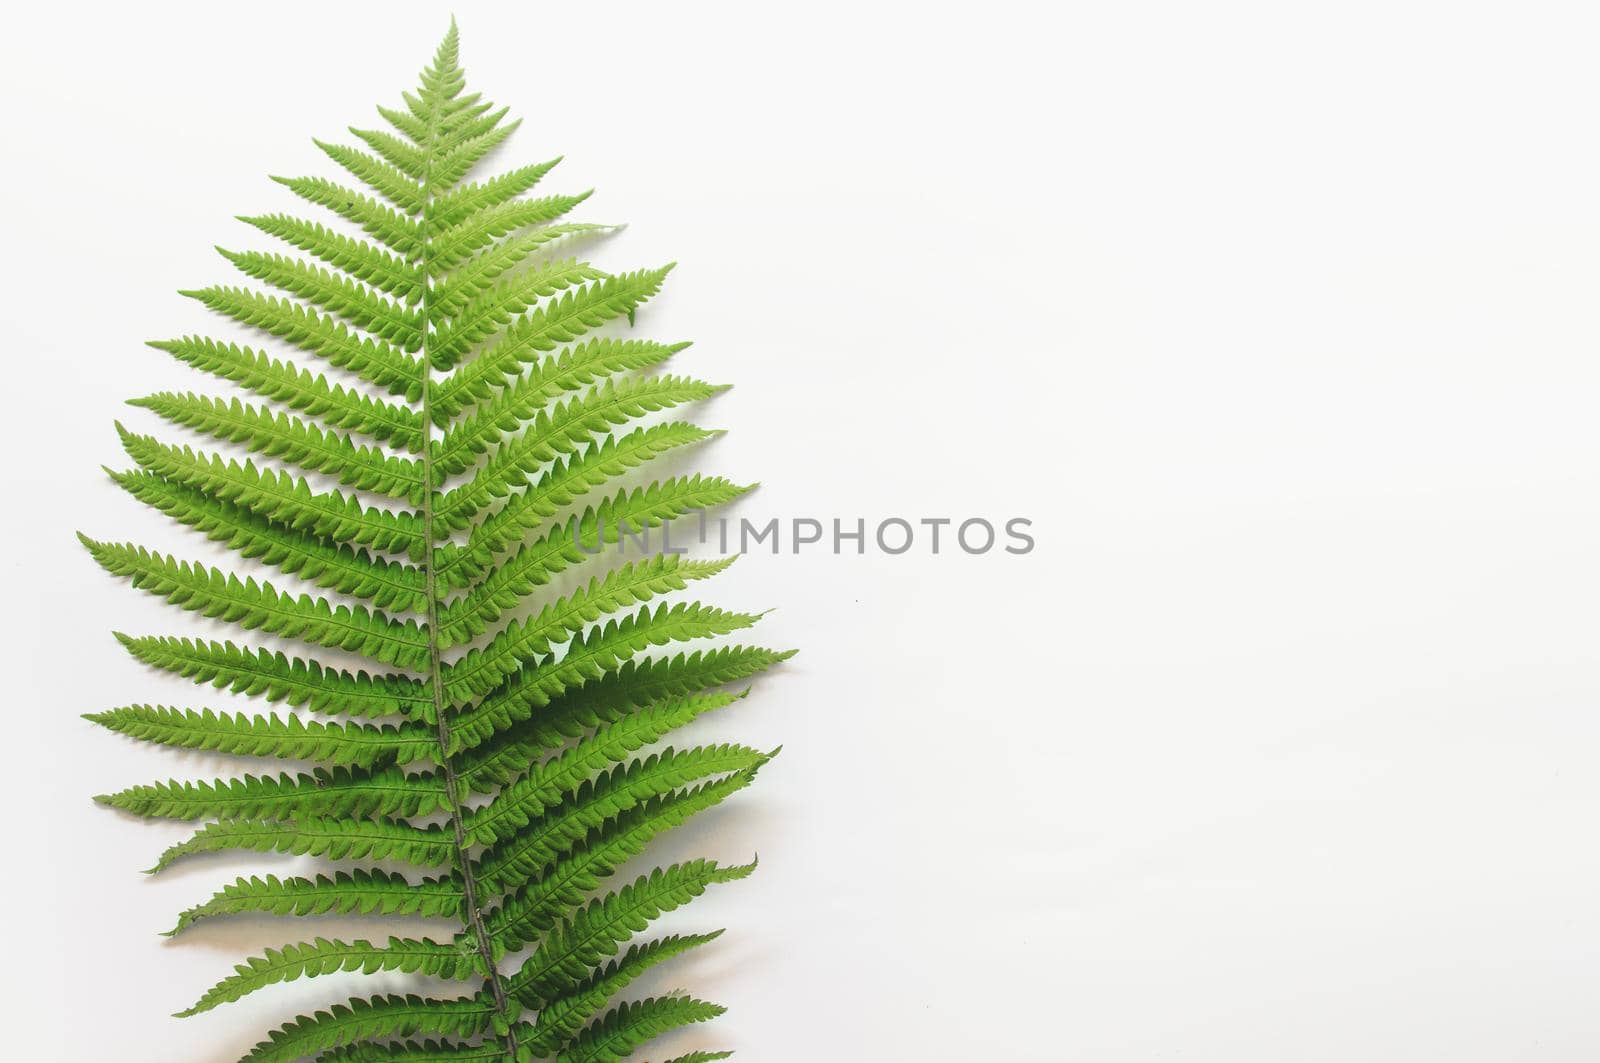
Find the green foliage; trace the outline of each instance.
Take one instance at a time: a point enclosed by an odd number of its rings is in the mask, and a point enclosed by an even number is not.
[[[226,916],[363,916],[455,922],[448,941],[409,934],[344,941],[310,935],[247,959],[179,1015],[202,1012],[283,982],[341,972],[397,972],[461,986],[455,996],[370,995],[290,1020],[250,1051],[245,1061],[549,1060],[616,1063],[659,1034],[719,1015],[720,1007],[680,995],[615,1002],[643,972],[717,939],[721,930],[637,940],[658,917],[755,868],[695,860],[650,872],[617,889],[610,880],[656,836],[745,788],[774,754],[737,744],[653,748],[672,732],[744,696],[720,689],[746,680],[790,655],[749,645],[652,653],[655,649],[748,629],[760,616],[667,598],[729,566],[667,554],[609,563],[601,547],[690,512],[727,503],[749,488],[697,474],[627,483],[663,455],[717,434],[682,420],[639,421],[720,393],[721,387],[659,369],[687,346],[612,334],[662,288],[671,265],[612,274],[572,255],[573,243],[617,228],[567,218],[590,193],[533,195],[560,158],[469,181],[472,170],[517,128],[504,111],[465,91],[454,26],[400,108],[378,108],[390,130],[351,130],[359,145],[315,142],[345,176],[274,178],[329,218],[264,213],[240,219],[281,246],[220,252],[259,288],[218,285],[184,293],[261,341],[295,348],[326,366],[306,366],[230,339],[191,335],[150,345],[250,396],[160,392],[132,403],[218,451],[117,428],[134,468],[109,473],[128,494],[235,554],[280,572],[286,584],[137,545],[79,536],[104,570],[201,618],[358,660],[327,664],[296,651],[176,635],[116,636],[137,661],[197,683],[277,704],[260,714],[133,704],[85,716],[126,737],[179,749],[292,762],[287,769],[135,785],[96,799],[129,815],[195,822],[194,834],[163,852],[152,872],[202,852],[288,853],[344,864],[302,876],[242,876],[181,914],[169,935]],[[721,1060],[727,1053],[695,1051],[678,1063]],[[547,590],[565,573],[573,590]]]

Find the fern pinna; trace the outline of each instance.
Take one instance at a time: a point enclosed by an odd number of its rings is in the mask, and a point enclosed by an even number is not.
[[[727,689],[787,656],[745,644],[661,653],[659,648],[747,629],[758,617],[697,604],[653,602],[727,566],[671,553],[615,564],[558,598],[548,589],[556,575],[599,560],[620,535],[727,502],[746,489],[719,477],[680,476],[624,486],[646,462],[714,434],[684,421],[645,417],[720,390],[682,375],[648,375],[684,346],[621,338],[603,329],[655,295],[670,267],[612,274],[554,250],[599,226],[563,220],[585,195],[530,195],[554,161],[471,182],[468,175],[517,125],[464,85],[454,25],[402,108],[378,108],[390,130],[353,130],[363,147],[317,143],[371,195],[316,176],[279,180],[350,226],[273,213],[243,220],[305,254],[223,251],[242,272],[284,294],[224,285],[186,293],[221,315],[333,364],[342,383],[254,348],[194,335],[152,345],[253,395],[250,401],[165,392],[134,401],[167,422],[255,455],[242,461],[118,428],[134,467],[111,475],[128,493],[209,538],[329,594],[319,598],[128,544],[83,540],[101,566],[184,609],[241,627],[362,657],[371,668],[345,668],[271,650],[183,636],[117,636],[137,660],[199,683],[280,703],[265,715],[135,704],[89,715],[115,732],[173,747],[309,763],[305,770],[133,787],[99,800],[134,814],[204,822],[160,857],[156,871],[193,853],[229,850],[305,855],[340,862],[321,874],[242,877],[179,916],[173,934],[214,916],[362,914],[460,919],[456,939],[304,940],[251,957],[181,1014],[195,1014],[279,982],[341,971],[406,972],[463,982],[459,994],[359,997],[286,1023],[247,1053],[248,1061],[523,1060],[614,1063],[660,1033],[716,1016],[721,1008],[682,994],[611,1003],[644,970],[712,940],[714,932],[636,940],[656,917],[753,868],[696,860],[658,869],[613,890],[606,883],[655,836],[746,787],[772,754],[736,744],[647,751],[674,730],[738,697]],[[691,1052],[680,1063],[724,1058],[725,1053]]]

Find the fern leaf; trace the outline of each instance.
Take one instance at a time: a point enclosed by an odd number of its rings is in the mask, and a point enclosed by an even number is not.
[[[425,940],[391,937],[383,947],[364,940],[347,942],[318,938],[311,942],[287,945],[280,949],[271,949],[236,966],[234,974],[218,982],[190,1007],[174,1014],[178,1017],[193,1016],[273,984],[345,971],[359,971],[366,974],[388,971],[422,974],[445,979],[458,980],[484,976],[476,952]]]
[[[423,277],[418,267],[379,246],[335,232],[318,223],[283,214],[241,216],[239,220],[311,254],[354,278],[407,302],[420,297]]]
[[[86,719],[133,738],[182,749],[205,750],[238,755],[314,761],[334,766],[362,767],[433,760],[438,757],[436,733],[432,728],[413,724],[379,726],[356,723],[305,721],[294,715],[284,718],[175,709],[158,706],[137,705],[86,714]]]
[[[380,818],[426,816],[449,806],[442,778],[426,775],[409,775],[395,768],[370,772],[341,769],[291,776],[284,772],[276,777],[245,776],[229,780],[159,783],[137,786],[95,800],[141,816],[188,820],[209,819],[294,819],[300,817]]]
[[[186,840],[168,848],[149,871],[158,872],[184,856],[197,853],[236,850],[319,856],[331,859],[391,859],[422,867],[445,867],[454,858],[454,843],[446,831],[387,820],[351,820],[308,817],[292,821],[255,820],[245,819],[209,823]]]
[[[727,561],[686,560],[664,540],[658,555],[605,565],[565,596],[546,591],[557,575],[689,512],[726,503],[750,488],[692,473],[629,486],[618,483],[660,456],[719,434],[684,422],[629,423],[723,390],[684,376],[637,377],[687,346],[590,334],[637,314],[673,267],[614,273],[549,251],[568,238],[620,228],[567,218],[590,194],[534,191],[559,159],[474,181],[472,171],[519,127],[506,110],[467,88],[454,24],[383,129],[352,128],[356,145],[315,141],[365,192],[319,176],[274,179],[341,222],[265,213],[240,219],[288,247],[222,252],[247,280],[183,293],[268,339],[268,351],[195,335],[151,344],[198,371],[237,385],[262,400],[167,390],[135,401],[171,427],[211,437],[216,454],[117,428],[135,468],[109,474],[128,494],[239,555],[322,589],[326,597],[134,544],[81,537],[101,567],[177,607],[258,632],[337,650],[356,661],[340,669],[268,649],[176,636],[116,637],[136,660],[195,682],[279,704],[271,715],[131,705],[86,717],[117,733],[173,748],[305,762],[305,767],[131,786],[96,800],[134,815],[189,821],[198,829],[162,853],[153,872],[193,854],[236,850],[358,864],[290,877],[242,876],[182,913],[170,934],[212,917],[367,915],[452,921],[449,943],[398,930],[388,941],[307,936],[244,961],[182,1014],[196,1014],[274,984],[336,972],[432,977],[473,983],[460,999],[370,995],[292,1019],[247,1053],[246,1063],[496,1060],[614,1063],[654,1035],[721,1010],[679,995],[612,1007],[612,999],[649,967],[713,939],[714,933],[630,943],[653,919],[716,883],[749,873],[699,860],[652,872],[610,896],[588,897],[657,836],[745,787],[773,754],[731,743],[648,751],[675,729],[745,694],[716,691],[788,656],[743,646],[654,656],[654,649],[746,629],[759,616],[663,598],[725,568]],[[508,950],[538,942],[517,976],[502,969]],[[308,350],[333,369],[281,360],[278,348]],[[677,1063],[707,1063],[727,1053],[692,1052]]]
[[[117,425],[125,449],[139,465],[159,475],[295,529],[301,529],[348,544],[368,546],[378,550],[422,554],[422,524],[416,513],[397,513],[362,505],[358,499],[335,492],[313,492],[306,480],[272,469],[259,470],[250,462],[240,463],[157,442],[149,437],[134,435]]]
[[[556,1063],[619,1063],[641,1045],[675,1029],[712,1019],[724,1013],[726,1008],[684,996],[669,996],[622,1003],[594,1025],[574,1038],[568,1046],[555,1057]]]
[[[130,578],[133,585],[204,616],[229,621],[249,630],[259,630],[334,648],[341,648],[402,667],[423,668],[428,660],[428,638],[415,622],[400,623],[361,607],[333,606],[325,599],[298,598],[276,591],[271,584],[239,579],[216,569],[157,555],[132,544],[104,544],[80,535],[80,540],[100,565],[112,574]]]
[[[723,931],[692,935],[673,935],[642,945],[631,946],[621,958],[610,963],[586,980],[540,1007],[537,1020],[523,1043],[536,1057],[550,1055],[600,1012],[609,1001],[643,973],[660,964],[717,939]]]
[[[460,885],[447,878],[431,878],[413,883],[398,873],[379,870],[357,870],[317,876],[280,879],[275,876],[241,878],[223,888],[210,899],[183,912],[167,936],[175,935],[204,918],[235,914],[306,915],[407,915],[440,918],[457,915],[464,898]]]
[[[453,1000],[436,1000],[413,996],[390,996],[367,999],[357,998],[307,1017],[301,1017],[275,1031],[242,1059],[240,1063],[292,1063],[309,1055],[352,1042],[387,1037],[422,1035],[471,1037],[487,1029],[496,1010],[493,1001],[472,997]]]
[[[415,451],[420,441],[420,418],[411,410],[329,384],[325,379],[261,352],[200,337],[187,337],[178,340],[150,342],[150,346],[167,351],[187,364],[237,384],[320,420],[331,427],[351,429],[400,448]]]
[[[549,930],[566,910],[582,903],[584,896],[612,874],[622,863],[641,852],[650,839],[749,786],[760,766],[647,803],[595,830],[585,845],[559,861],[511,895],[487,917],[486,925],[491,937],[510,953]]]
[[[376,717],[398,714],[429,718],[433,700],[424,685],[399,675],[374,676],[326,668],[317,662],[291,658],[280,652],[240,648],[229,642],[208,642],[178,637],[132,637],[117,632],[117,638],[135,659],[192,680],[236,693],[264,696],[267,700],[305,706],[314,711]]]
[[[130,401],[130,405],[149,408],[170,422],[210,434],[218,439],[240,443],[259,455],[287,460],[309,471],[322,472],[351,487],[380,493],[419,505],[423,478],[420,462],[386,455],[374,448],[356,446],[348,438],[322,430],[299,419],[241,403],[238,399],[225,399],[188,394],[161,393]]]

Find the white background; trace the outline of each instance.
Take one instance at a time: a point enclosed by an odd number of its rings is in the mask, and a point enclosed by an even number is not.
[[[615,268],[681,262],[640,330],[697,343],[674,368],[738,385],[700,418],[733,432],[701,453],[702,467],[765,485],[740,511],[756,516],[1032,517],[1039,546],[1030,556],[750,556],[704,594],[729,607],[777,607],[761,637],[803,654],[695,735],[786,747],[755,787],[653,853],[763,859],[753,880],[711,893],[674,925],[729,927],[724,940],[655,979],[729,1004],[729,1016],[645,1056],[725,1045],[756,1061],[1574,1061],[1599,1059],[1600,727],[1600,418],[1600,76],[1590,4],[1385,2],[1328,4],[630,5],[456,3],[471,82],[527,119],[500,166],[566,154],[549,187],[600,189],[583,216],[632,223],[598,253]],[[111,419],[152,426],[121,400],[160,388],[209,386],[141,342],[220,325],[174,291],[230,279],[210,245],[269,246],[231,216],[290,206],[267,173],[331,173],[308,137],[335,138],[410,85],[448,22],[442,5],[281,3],[248,5],[33,5],[7,19],[4,200],[7,719],[4,970],[8,1049],[16,1059],[228,1061],[297,1009],[337,998],[360,981],[295,983],[189,1021],[166,1018],[242,957],[306,927],[222,922],[168,944],[154,932],[240,870],[285,870],[287,860],[203,860],[150,881],[138,874],[183,828],[139,823],[90,804],[89,794],[219,765],[141,748],[88,725],[77,714],[134,701],[235,706],[132,664],[107,633],[209,630],[105,577],[72,540],[73,529],[196,555],[197,538],[140,509],[99,471],[123,465]],[[370,925],[321,922],[314,932],[370,935]]]

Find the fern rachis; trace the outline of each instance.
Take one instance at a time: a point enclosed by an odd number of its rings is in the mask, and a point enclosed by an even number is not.
[[[746,787],[773,754],[734,744],[650,751],[675,730],[738,699],[724,691],[788,656],[749,645],[649,656],[653,648],[741,631],[757,616],[661,599],[727,567],[665,554],[607,568],[597,545],[617,541],[619,525],[648,526],[733,499],[744,489],[720,477],[676,477],[627,488],[623,481],[663,454],[713,434],[679,419],[637,426],[642,417],[712,397],[721,388],[656,370],[686,346],[604,335],[658,292],[670,267],[613,275],[557,250],[568,239],[612,227],[566,220],[587,195],[534,195],[559,158],[474,182],[470,173],[518,124],[465,87],[453,24],[416,90],[380,113],[393,131],[351,130],[364,147],[316,143],[367,192],[319,177],[276,179],[337,222],[272,213],[242,219],[291,251],[223,250],[228,262],[271,291],[221,285],[183,293],[283,349],[273,353],[202,335],[151,343],[185,364],[241,389],[243,398],[164,392],[134,402],[164,421],[235,452],[202,451],[117,427],[134,467],[111,475],[131,496],[281,575],[284,586],[132,544],[81,537],[100,566],[184,610],[258,633],[360,657],[369,667],[351,671],[296,654],[181,636],[117,635],[137,660],[199,683],[281,704],[275,716],[139,704],[90,713],[87,718],[134,739],[255,759],[263,765],[232,778],[135,786],[99,799],[130,814],[198,822],[194,835],[162,853],[154,871],[197,851],[283,852],[354,863],[305,875],[243,877],[182,913],[169,934],[226,915],[458,917],[462,930],[453,942],[406,936],[295,940],[249,959],[179,1014],[202,1012],[282,982],[340,971],[404,971],[464,983],[460,997],[372,996],[293,1019],[255,1047],[246,1061],[505,1060],[619,1061],[655,1035],[720,1014],[720,1007],[681,995],[611,1004],[644,971],[713,940],[720,931],[635,940],[649,922],[755,867],[690,860],[612,889],[607,882],[655,836]],[[542,592],[564,571],[598,569],[564,597]],[[296,361],[323,359],[343,381]],[[278,770],[270,759],[311,763],[308,770]],[[326,596],[289,590],[298,580]]]

